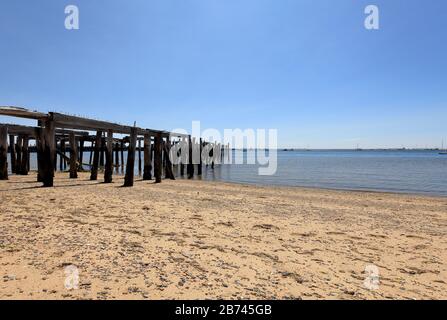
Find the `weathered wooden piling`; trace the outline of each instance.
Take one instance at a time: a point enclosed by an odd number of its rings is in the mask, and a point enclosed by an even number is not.
[[[142,170],[142,164],[141,147],[141,141],[142,140],[138,139],[138,171],[141,176]]]
[[[53,157],[54,155],[53,163],[54,167],[53,168],[53,175],[57,170],[57,138],[55,134],[54,141],[54,145],[55,151]]]
[[[216,153],[215,149],[215,145],[212,143],[210,143],[210,156],[211,168],[214,169],[214,161]]]
[[[190,179],[192,179],[194,175],[194,170],[193,157],[192,146],[192,142],[191,135],[189,135],[188,138],[188,150],[189,148],[188,157],[187,172],[189,180]]]
[[[64,138],[63,150],[62,152],[64,156],[63,163],[64,171],[67,170],[68,164],[68,160],[67,162],[68,157],[66,155],[66,142],[67,142]]]
[[[65,154],[65,143],[64,139],[62,139],[60,140],[60,144],[59,151],[60,149],[59,166],[59,170],[62,171],[64,170],[64,159],[63,155]]]
[[[55,146],[55,125],[53,119],[47,119],[43,122],[45,123],[45,127],[43,131],[42,138],[43,151],[42,152],[42,181],[44,187],[52,187],[54,183],[54,157],[56,149]]]
[[[91,141],[91,143],[89,155],[89,166],[91,169],[93,158],[93,153],[94,145],[94,141]]]
[[[8,146],[8,128],[5,126],[1,126],[0,129],[0,180],[8,180],[8,164],[7,160]]]
[[[21,159],[21,163],[19,164],[20,168],[19,173],[21,175],[28,175],[28,168],[29,160],[28,162],[29,154],[29,137],[26,135],[25,134],[22,138],[22,144]]]
[[[203,145],[202,138],[200,138],[199,141],[199,156],[200,156],[198,168],[198,175],[201,176],[202,174],[202,165],[203,167],[202,158],[202,153]]]
[[[20,134],[17,138],[17,141],[15,146],[16,152],[16,174],[20,174],[21,170],[22,156],[22,137]]]
[[[104,173],[104,182],[107,183],[111,183],[113,178],[112,179],[113,171],[113,132],[112,130],[108,130],[107,136],[106,149],[106,161]]]
[[[90,180],[95,181],[97,180],[98,169],[99,163],[100,151],[102,136],[102,131],[97,131],[96,136],[95,142],[94,149],[92,152],[94,153],[93,157],[93,161],[92,165],[91,170]]]
[[[9,145],[10,153],[11,167],[11,171],[12,173],[16,173],[16,160],[15,141],[15,136],[13,135],[9,135]]]
[[[161,148],[162,142],[162,137],[160,133],[159,133],[155,135],[154,144],[154,169],[155,183],[161,183],[162,167],[162,152]]]
[[[124,170],[125,163],[124,154],[125,144],[123,140],[122,139],[120,145],[121,161],[121,168],[123,172]]]
[[[173,169],[171,160],[170,156],[171,144],[169,137],[168,137],[164,143],[164,152],[166,161],[165,168],[165,177],[168,179],[175,180],[175,176],[173,172]]]
[[[115,144],[115,156],[114,156],[116,171],[120,167],[119,152],[119,144],[117,141]]]
[[[134,174],[135,156],[136,146],[137,134],[137,130],[134,126],[131,130],[130,139],[129,143],[127,160],[126,171],[124,185],[125,187],[129,187],[133,186],[134,182]]]
[[[84,140],[85,139],[81,138],[79,140],[79,162],[78,171],[83,171],[83,164],[84,146]]]
[[[152,168],[151,145],[151,138],[149,134],[145,134],[144,137],[144,165],[143,180],[151,180],[152,178],[152,172],[151,174]]]
[[[43,182],[43,163],[42,165],[43,158],[43,133],[43,129],[39,127],[38,127],[34,129],[35,133],[36,142],[37,162],[37,181],[39,182]]]
[[[69,136],[70,150],[70,179],[75,179],[78,177],[77,172],[78,171],[77,166],[78,157],[77,154],[77,144],[75,136],[76,135],[72,132]]]
[[[105,160],[105,138],[102,137],[101,139],[100,148],[100,155],[99,166],[102,168],[104,168]]]
[[[180,175],[183,176],[184,176],[185,172],[185,164],[187,161],[187,150],[185,150],[187,146],[185,138],[183,137],[181,141],[180,156]]]

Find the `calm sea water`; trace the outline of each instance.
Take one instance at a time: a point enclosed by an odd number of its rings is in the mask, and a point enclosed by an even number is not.
[[[250,183],[265,185],[278,185],[312,187],[336,189],[383,191],[410,193],[429,194],[447,196],[447,156],[441,155],[435,151],[337,151],[330,150],[326,151],[278,151],[278,166],[276,174],[272,176],[258,176],[256,166],[236,165],[220,167],[212,176],[223,181]]]
[[[447,196],[447,155],[439,155],[437,151],[354,151],[350,150],[342,151],[326,150],[328,151],[278,151],[277,156],[278,165],[276,174],[269,176],[258,176],[258,165],[224,165],[216,166],[214,170],[204,167],[202,179],[254,184],[312,187],[336,189],[364,190],[438,195]],[[233,159],[251,158],[250,152],[237,151],[232,154]],[[32,153],[31,160],[31,168],[36,169],[36,156]],[[84,156],[84,162],[88,162],[89,154],[87,151]],[[136,162],[135,170],[138,175],[138,162]]]

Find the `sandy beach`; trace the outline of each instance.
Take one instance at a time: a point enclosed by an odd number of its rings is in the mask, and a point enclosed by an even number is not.
[[[137,179],[134,188],[122,188],[122,177],[115,176],[112,184],[88,181],[88,174],[81,174],[78,180],[70,180],[67,173],[57,173],[54,188],[39,188],[34,172],[27,176],[11,176],[9,181],[0,181],[0,299],[326,299],[447,299],[447,198],[392,194],[278,187],[262,187],[213,182],[180,180],[166,181],[157,185]],[[374,265],[379,269],[378,287],[374,290],[364,287],[367,265]],[[78,290],[65,288],[67,266],[76,266],[79,276]]]

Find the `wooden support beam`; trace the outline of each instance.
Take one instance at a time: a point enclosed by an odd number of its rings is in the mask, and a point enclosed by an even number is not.
[[[83,164],[84,146],[84,140],[85,139],[81,138],[79,140],[79,147],[80,145],[79,152],[79,164],[78,171],[83,171]]]
[[[145,134],[144,137],[144,167],[143,180],[151,180],[152,178],[152,172],[151,174],[152,168],[152,161],[151,142],[151,138],[149,134]]]
[[[100,149],[100,156],[99,165],[102,169],[104,167],[105,161],[105,138],[101,138]]]
[[[211,144],[211,168],[214,169],[215,162],[214,161],[214,160],[216,156],[216,152],[215,147],[216,149],[216,144]]]
[[[28,165],[29,161],[28,162],[29,156],[29,139],[27,135],[26,135],[22,137],[22,146],[21,159],[21,163],[19,164],[20,168],[19,173],[21,175],[28,175],[28,171],[29,171]]]
[[[116,170],[118,171],[119,166],[120,168],[119,152],[119,143],[117,142],[114,144],[115,148],[115,155],[114,157]]]
[[[155,183],[161,183],[162,169],[162,154],[161,150],[162,138],[161,134],[157,134],[156,136],[155,134],[154,145],[154,169]]]
[[[62,139],[60,141],[60,148],[59,146],[60,154],[61,154],[59,158],[59,170],[62,172],[64,169],[64,158],[65,157],[61,156],[65,154],[65,141],[66,140]]]
[[[43,171],[43,163],[42,165],[43,157],[43,138],[44,140],[43,133],[43,129],[38,127],[36,128],[35,129],[36,147],[37,155],[37,168],[38,166],[37,173],[37,181],[39,182],[43,182],[43,178],[44,174]]]
[[[54,168],[53,168],[55,173],[57,170],[57,138],[55,134],[54,141],[54,145],[55,149],[53,162]]]
[[[15,141],[15,136],[13,135],[9,135],[9,147],[10,151],[11,167],[11,171],[12,173],[16,173],[16,160]]]
[[[2,125],[6,125],[8,128],[8,133],[15,136],[20,135],[28,135],[30,139],[34,139],[36,138],[35,133],[35,129],[36,127],[13,124],[10,124],[0,123],[0,127]],[[84,131],[74,131],[62,129],[55,129],[55,133],[57,137],[61,138],[67,138],[70,133],[70,132],[74,132],[76,136],[83,137],[85,139],[89,137],[89,133]]]
[[[188,178],[191,179],[193,178],[194,174],[193,156],[192,147],[192,142],[191,135],[189,135],[188,139],[189,157],[188,161],[187,170]]]
[[[166,174],[166,172],[165,172],[166,168],[166,155],[164,149],[165,151],[165,142],[162,137],[162,168],[165,173],[165,176]]]
[[[141,147],[141,140],[138,140],[138,165],[139,175],[141,175],[142,171],[142,164]]]
[[[137,129],[136,130],[137,135],[149,134],[151,135],[160,134],[164,137],[168,137],[171,133],[174,136],[182,136],[182,134],[174,133],[163,131],[158,130],[146,129],[118,124],[110,122],[91,119],[68,115],[55,112],[51,112],[49,115],[53,118],[57,125],[55,126],[58,128],[63,128],[79,130],[85,130],[92,131],[99,130],[104,131],[111,130],[115,133],[120,134],[130,134],[133,129]],[[1,108],[0,113],[1,115]]]
[[[66,158],[70,158],[66,156],[66,141],[67,143],[66,139],[64,139],[63,152],[64,157],[62,158],[64,158],[63,163],[63,167],[64,169],[62,170],[66,171],[68,166],[68,161],[70,161]]]
[[[124,170],[125,162],[124,155],[124,151],[125,145],[123,140],[122,139],[120,144],[121,150],[120,149],[121,156],[121,166],[123,172]]]
[[[1,126],[0,129],[0,180],[8,180],[8,164],[7,160],[8,146],[8,128],[5,126]]]
[[[77,171],[78,171],[77,164],[78,159],[77,152],[77,142],[74,133],[71,133],[69,137],[70,149],[70,179],[74,179],[78,178]]]
[[[98,169],[100,153],[100,149],[102,136],[102,131],[97,131],[95,143],[94,147],[94,151],[91,151],[94,153],[93,158],[93,163],[91,169],[91,173],[90,180],[95,181],[97,180]]]
[[[164,152],[166,161],[165,164],[165,177],[168,179],[175,180],[175,176],[173,172],[172,162],[171,161],[170,157],[171,143],[169,137],[168,137],[164,143]]]
[[[132,128],[130,138],[128,152],[126,170],[124,186],[129,187],[133,186],[134,180],[134,172],[135,158],[135,154],[137,135],[137,128]]]
[[[181,142],[180,155],[180,175],[183,177],[185,173],[185,163],[187,159],[187,150],[185,150],[186,146],[187,146],[185,138],[183,137]]]
[[[199,147],[198,145],[199,151],[199,156],[200,156],[198,168],[198,175],[201,176],[202,174],[202,164],[203,166],[202,159],[202,155],[203,145],[202,138],[200,138],[199,141]]]
[[[52,187],[54,183],[54,157],[56,149],[55,146],[55,132],[54,121],[51,119],[47,119],[44,121],[45,127],[43,130],[42,137],[43,150],[42,151],[42,181],[44,187]]]
[[[106,149],[106,161],[104,173],[104,183],[111,183],[113,179],[113,132],[112,130],[108,130],[107,134]]]
[[[17,107],[11,106],[0,106],[0,115],[15,117],[16,117],[39,120],[43,120],[47,119],[48,115],[44,113],[42,113],[35,111],[28,110],[24,108]]]
[[[91,141],[91,145],[89,155],[89,166],[91,169],[92,165],[93,155],[94,145],[94,141]]]
[[[23,137],[24,136],[20,135],[17,137],[17,141],[15,146],[16,154],[16,174],[20,174],[21,170],[22,156],[22,145]]]

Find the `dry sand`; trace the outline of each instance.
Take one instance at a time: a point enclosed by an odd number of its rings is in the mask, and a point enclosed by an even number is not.
[[[57,174],[54,188],[39,188],[34,174],[24,177],[12,176],[9,181],[0,181],[0,299],[195,299],[199,298],[252,299],[433,299],[447,298],[447,198],[295,188],[263,187],[186,180],[166,181],[158,185],[138,180],[133,188],[121,188],[123,178],[114,176],[115,182],[109,185],[88,181],[88,175],[82,173],[79,180],[68,180],[68,174]],[[365,266],[375,264],[380,271],[380,285],[376,291],[364,287]],[[66,276],[63,269],[70,265],[77,266],[79,274],[79,289],[69,290],[64,287]]]

